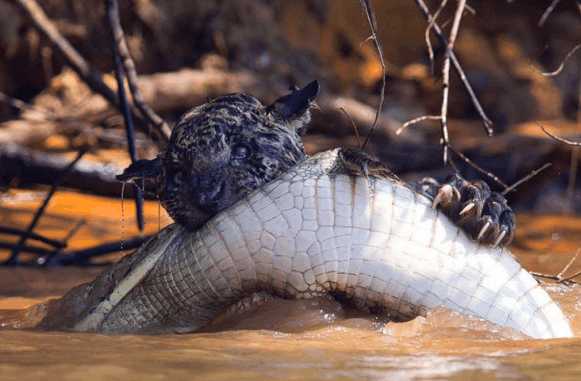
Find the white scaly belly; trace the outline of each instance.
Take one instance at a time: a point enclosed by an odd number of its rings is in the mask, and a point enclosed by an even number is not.
[[[508,326],[534,338],[572,337],[572,332],[567,319],[556,304],[528,272],[521,267],[508,250],[482,246],[471,240],[442,214],[431,208],[430,201],[401,184],[387,180],[325,174],[334,153],[329,152],[309,160],[217,216],[197,232],[191,234],[175,227],[169,238],[186,235],[179,243],[163,246],[155,261],[143,261],[132,270],[135,280],[113,291],[114,303],[109,299],[102,302],[75,327],[82,330],[118,330],[120,319],[133,327],[143,327],[155,320],[159,312],[141,320],[133,311],[135,302],[142,309],[161,309],[179,315],[176,325],[193,329],[203,326],[220,310],[251,292],[262,289],[287,297],[304,298],[327,293],[338,293],[354,300],[357,306],[381,307],[399,319],[411,318],[434,308],[443,306],[460,313],[473,315],[502,326]],[[155,298],[139,296],[149,294],[161,295]],[[174,312],[167,305],[180,305]]]

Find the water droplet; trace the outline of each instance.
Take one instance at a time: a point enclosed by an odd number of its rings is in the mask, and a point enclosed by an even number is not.
[[[121,239],[120,250],[123,251],[125,244],[125,215],[124,198],[124,194],[125,190],[126,182],[122,182],[121,195]]]

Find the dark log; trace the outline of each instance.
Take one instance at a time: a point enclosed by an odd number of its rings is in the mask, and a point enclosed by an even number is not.
[[[50,185],[61,170],[66,167],[69,161],[66,157],[49,154],[15,145],[2,145],[0,149],[0,184],[8,184],[17,178],[20,185],[39,184]],[[73,188],[92,194],[115,197],[120,197],[122,184],[114,178],[122,172],[124,168],[110,164],[106,165],[86,160],[81,160],[62,183],[63,187]]]

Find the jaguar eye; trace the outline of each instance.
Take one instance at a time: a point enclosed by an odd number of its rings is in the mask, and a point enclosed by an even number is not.
[[[248,147],[244,145],[238,145],[233,148],[232,153],[232,155],[231,153],[233,159],[237,159],[238,160],[246,158],[249,154],[249,152],[250,152]]]

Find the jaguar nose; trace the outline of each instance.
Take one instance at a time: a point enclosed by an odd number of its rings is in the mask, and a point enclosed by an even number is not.
[[[215,173],[211,175],[207,174],[202,176],[194,176],[192,180],[192,191],[196,203],[201,206],[216,206],[224,196],[225,190],[225,179],[223,174]]]

